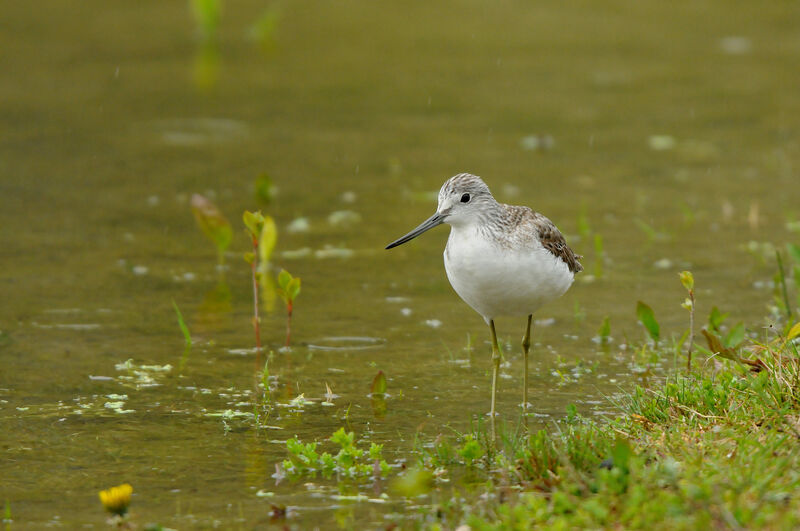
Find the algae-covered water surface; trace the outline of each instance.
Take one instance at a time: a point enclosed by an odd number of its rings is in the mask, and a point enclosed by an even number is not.
[[[0,496],[10,528],[105,527],[98,491],[124,482],[133,485],[132,518],[175,528],[371,528],[424,525],[426,510],[456,489],[475,491],[485,479],[453,474],[416,497],[391,482],[440,436],[466,432],[485,424],[490,400],[491,349],[485,324],[450,288],[442,266],[445,226],[390,252],[383,247],[433,213],[440,184],[462,170],[481,175],[501,202],[529,205],[554,220],[586,268],[566,295],[537,312],[533,343],[528,428],[551,427],[568,414],[614,416],[616,395],[684,365],[682,357],[642,355],[645,330],[636,322],[637,301],[646,301],[658,317],[665,342],[676,341],[687,329],[679,271],[692,269],[697,285],[697,314],[704,320],[713,305],[753,333],[780,300],[775,250],[800,241],[800,12],[788,3],[700,2],[525,3],[406,2],[394,5],[356,0],[341,2],[91,2],[6,5],[0,27],[0,365]],[[277,241],[267,275],[274,280],[283,268],[303,281],[293,309],[291,346],[286,349],[286,310],[280,297],[261,296],[263,356],[256,356],[250,267],[242,256],[251,249],[241,213],[260,209],[276,221]],[[338,452],[331,435],[341,428],[354,432],[359,449],[381,444],[387,478],[368,480],[289,474],[286,440],[320,441],[318,451]],[[520,428],[522,318],[497,321],[504,351],[497,406],[507,431]],[[203,194],[231,222],[232,240],[221,261],[192,216],[192,194]],[[174,307],[178,306],[193,343],[187,348]]]

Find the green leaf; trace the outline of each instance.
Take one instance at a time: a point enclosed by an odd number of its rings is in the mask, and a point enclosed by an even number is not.
[[[344,428],[345,427],[341,427],[330,437],[330,441],[341,446],[343,448],[347,448],[352,447],[354,442],[355,438],[354,432],[346,432]]]
[[[718,308],[715,305],[711,310],[708,321],[711,329],[717,331],[728,316],[728,313],[722,314]]]
[[[683,271],[679,273],[679,277],[682,284],[687,291],[692,291],[694,287],[694,281],[692,273],[689,271]]]
[[[386,393],[387,385],[386,377],[383,371],[379,371],[373,380],[371,387],[371,393],[374,395],[382,395]]]
[[[264,222],[264,217],[260,211],[256,212],[245,211],[243,214],[243,221],[251,237],[258,240],[262,231]]]
[[[792,340],[797,337],[800,336],[800,322],[794,324],[787,335],[787,340]]]
[[[577,407],[572,403],[571,403],[566,406],[567,418],[569,421],[573,421],[577,416]]]
[[[245,260],[248,264],[252,264],[255,258],[255,254],[251,252],[247,252],[243,254],[244,261]]]
[[[173,298],[172,302],[175,312],[176,312],[179,326],[180,329],[183,334],[187,348],[192,346],[192,339],[190,333],[181,313],[176,303]]]
[[[731,329],[725,337],[723,342],[726,347],[731,348],[735,348],[744,340],[745,334],[745,329],[744,324],[740,322]]]
[[[722,342],[718,336],[704,329],[700,331],[705,337],[708,343],[710,351],[721,357],[735,361],[740,361],[739,357],[734,350],[723,346]]]
[[[370,446],[369,453],[370,459],[377,460],[382,459],[382,455],[383,444],[377,444],[373,442]]]
[[[197,223],[202,232],[212,241],[220,253],[227,249],[232,239],[232,231],[230,223],[218,208],[210,200],[199,194],[194,194],[191,199],[191,208]]]
[[[476,460],[482,457],[484,453],[483,449],[478,441],[476,441],[472,435],[467,435],[461,449],[458,450],[458,454],[462,457],[468,466],[473,464],[472,463]]]
[[[658,341],[660,333],[660,328],[653,311],[648,305],[641,301],[638,301],[636,310],[637,316],[639,320],[648,332],[653,341]]]
[[[289,283],[286,288],[287,295],[288,295],[290,300],[294,301],[299,294],[301,289],[301,279],[298,277],[293,277]]]
[[[274,221],[271,216],[263,216],[262,219],[261,229],[258,247],[259,255],[259,259],[262,264],[267,264],[270,260],[271,255],[275,247],[277,240],[277,229]]]
[[[279,287],[285,291],[288,285],[291,281],[293,277],[289,272],[282,268],[278,275],[278,283]]]
[[[257,200],[266,205],[272,201],[273,195],[273,186],[271,177],[266,173],[262,173],[256,178],[255,187],[255,195]]]
[[[264,386],[265,392],[268,396],[270,391],[269,382],[269,358],[267,358],[264,367],[262,371],[261,380],[262,385]]]

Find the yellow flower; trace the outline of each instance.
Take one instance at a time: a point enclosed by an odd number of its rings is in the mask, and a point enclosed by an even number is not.
[[[123,516],[127,511],[130,502],[133,489],[130,484],[125,483],[99,492],[99,498],[106,510],[116,515]]]

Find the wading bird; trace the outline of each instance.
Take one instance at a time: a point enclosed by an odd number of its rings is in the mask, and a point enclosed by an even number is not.
[[[494,436],[494,426],[497,380],[501,356],[497,341],[494,319],[501,316],[527,316],[527,327],[522,342],[524,356],[523,411],[528,412],[528,356],[531,343],[532,315],[544,304],[564,294],[582,268],[578,256],[570,249],[561,233],[549,219],[527,207],[506,205],[496,201],[481,177],[462,172],[446,181],[439,192],[437,212],[413,230],[388,245],[386,250],[398,246],[443,223],[452,227],[444,252],[445,270],[452,287],[465,302],[482,316],[490,328],[493,366],[491,408],[492,430]]]

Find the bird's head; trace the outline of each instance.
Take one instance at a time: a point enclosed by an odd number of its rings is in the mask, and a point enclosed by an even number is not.
[[[465,172],[452,177],[446,181],[440,190],[438,197],[438,204],[436,213],[416,228],[404,236],[389,244],[386,248],[390,249],[402,244],[443,223],[447,223],[454,226],[463,226],[480,219],[482,212],[486,211],[492,205],[496,203],[487,185],[477,176]]]

